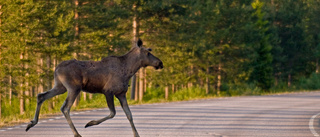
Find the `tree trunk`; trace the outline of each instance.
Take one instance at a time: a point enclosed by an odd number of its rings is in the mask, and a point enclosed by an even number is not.
[[[25,68],[27,71],[26,70],[26,74],[25,77],[26,77],[25,84],[26,88],[25,89],[25,94],[27,97],[25,101],[26,104],[28,105],[30,103],[29,96],[30,98],[30,93],[29,80],[28,81],[29,77],[28,79],[29,75],[27,68],[28,70],[28,66],[29,68],[28,63],[26,63]],[[25,58],[28,59],[28,55],[26,52]]]
[[[291,74],[288,74],[288,87],[292,86],[291,85]]]
[[[133,47],[136,46],[136,43],[139,37],[139,22],[137,10],[137,4],[134,4],[132,8],[133,8],[134,15],[133,20],[133,38],[132,42],[133,41],[132,45]],[[138,87],[136,85],[137,81],[136,79],[136,75],[135,73],[132,77],[131,84],[132,88],[131,89],[131,99],[133,99],[138,100],[138,96],[136,88],[137,89]]]
[[[1,104],[2,101],[2,97],[1,99],[2,94],[1,90],[2,92],[1,86],[0,88],[0,118],[1,120],[1,116],[2,108],[1,110],[2,102]],[[0,11],[0,28],[1,26],[1,16],[2,12]],[[1,50],[0,51],[0,61],[2,59],[1,56]],[[2,6],[1,4],[0,6],[0,10],[1,10]],[[0,50],[1,48],[1,46],[2,46],[0,42]],[[0,33],[0,39],[1,37],[1,31]],[[11,99],[10,101],[10,106],[11,104]],[[10,77],[10,76],[9,75],[9,77]],[[9,88],[10,88],[10,87],[9,86]]]
[[[2,111],[1,107],[2,105],[2,93],[0,91],[0,120],[1,118],[2,114],[1,116]],[[1,6],[1,5],[0,4],[0,6]],[[0,9],[1,9],[1,8],[0,7]]]
[[[75,5],[74,12],[75,28],[74,27],[75,31],[75,42],[74,46],[78,45],[79,29],[79,23],[78,25],[79,15],[77,10],[78,4],[79,6],[79,2],[78,0],[74,0],[74,7]],[[73,105],[74,107],[78,106],[80,99],[80,95],[82,94],[78,94],[77,98],[75,100]],[[73,53],[74,58],[78,59],[78,51],[77,51]]]
[[[175,84],[172,84],[172,93],[175,93]]]
[[[2,111],[1,107],[2,105],[1,101],[2,102],[1,94],[2,95],[0,92],[0,120],[1,118],[2,114],[1,116]]]
[[[56,56],[54,57],[52,63],[53,61],[52,70],[54,73],[55,69],[55,68],[57,64],[57,57]],[[56,101],[58,98],[58,96],[54,96],[56,97],[53,97],[52,104],[52,108],[54,108],[56,103]],[[54,84],[54,80],[55,79],[51,78],[51,87],[49,88],[53,88],[55,83]]]
[[[198,82],[200,85],[200,87],[203,87],[204,85],[204,81],[202,77],[200,77],[198,81]]]
[[[25,111],[24,106],[25,105],[24,102],[24,98],[23,85],[23,81],[20,81],[20,91],[19,95],[20,105],[20,115],[24,114]],[[21,52],[20,57],[21,61],[23,59],[23,55]]]
[[[87,100],[87,96],[86,92],[83,92],[83,100],[86,101]]]
[[[136,76],[134,75],[131,80],[131,86],[130,84],[131,88],[131,94],[130,99],[133,100],[135,99],[135,91],[136,83],[135,85],[136,81]]]
[[[81,94],[78,94],[78,95],[74,102],[73,107],[75,107],[79,105]]]
[[[169,85],[165,86],[165,98],[167,101],[169,94],[169,86],[167,86]]]
[[[147,76],[146,71],[148,70],[144,69],[144,85],[143,88],[145,93],[147,89],[147,77],[146,79]]]
[[[46,55],[46,64],[47,68],[46,75],[46,91],[49,91],[51,88],[52,83],[51,80],[50,76],[51,62],[51,57],[49,53]],[[48,110],[51,111],[52,111],[53,107],[53,102],[52,100],[48,100]]]
[[[2,94],[1,90],[2,92],[1,86],[0,88],[0,120],[1,118],[1,114],[2,110],[1,109],[2,103],[1,105],[2,97],[1,99]],[[1,20],[2,22],[1,17],[2,12],[1,11],[2,5],[0,5],[0,27],[3,26],[1,24],[2,23]],[[1,50],[0,51],[0,61],[2,59],[1,54]],[[0,32],[0,39],[1,37],[1,30]],[[2,46],[0,42],[0,50],[1,48],[1,46]],[[11,99],[10,101],[10,106],[11,104]],[[10,76],[9,75],[9,77],[10,77]],[[2,82],[2,81],[1,80],[1,82]],[[10,87],[9,86],[9,88],[10,88]]]
[[[210,92],[210,87],[209,74],[209,70],[210,72],[209,67],[207,67],[206,70],[206,94],[209,94]]]
[[[39,58],[38,62],[39,60],[38,74],[39,72],[38,76],[40,79],[39,78],[40,84],[38,85],[37,94],[42,93],[43,93],[44,89],[43,77],[42,79],[41,77],[41,73],[43,73],[42,69],[40,68],[43,68],[43,58]]]
[[[93,94],[89,94],[89,99],[92,100],[93,96]]]
[[[79,23],[78,25],[79,15],[77,10],[79,3],[79,1],[78,0],[74,0],[74,8],[75,6],[74,11],[74,22],[75,20],[74,28],[75,32],[74,37],[74,41],[75,39],[73,47],[76,48],[74,47],[78,45],[79,35]],[[76,49],[75,52],[73,54],[73,58],[78,59],[78,52]]]
[[[74,0],[74,5],[75,7],[74,12],[75,16],[74,14],[75,26],[75,36],[76,38],[79,34],[79,30],[78,21],[79,15],[77,10],[78,4],[79,6],[79,1],[78,0]]]
[[[217,83],[217,95],[220,95],[221,81],[221,72],[222,66],[221,68],[222,65],[220,61],[218,65],[218,70]]]
[[[30,96],[30,91],[31,93],[28,80],[26,80],[26,84],[25,87],[26,85],[25,91],[25,95],[26,97],[25,102],[27,106],[30,102],[29,98]],[[27,77],[28,77],[28,76],[27,75]]]
[[[316,62],[316,74],[320,73],[319,72],[319,59],[317,57]]]
[[[9,82],[9,105],[12,105],[12,81],[11,70],[10,68]]]
[[[181,86],[181,89],[184,89],[185,87],[185,85],[183,83]]]
[[[135,91],[136,91],[134,95],[135,95],[135,101],[138,101],[139,99],[138,86],[139,86],[138,83],[139,85],[138,80],[136,77],[136,80],[134,84],[135,84]]]
[[[11,87],[12,83],[12,80],[11,73],[12,75],[11,70],[11,66],[9,63],[9,74],[10,72],[9,79],[9,103],[11,106],[12,102],[11,104],[12,94],[12,87],[11,89],[12,85]],[[1,17],[2,13],[1,8],[2,10],[2,5],[0,5],[0,28],[2,26],[2,22]],[[2,36],[1,31],[0,33],[0,39]],[[0,43],[0,48],[1,50],[2,43]],[[1,55],[1,51],[0,50],[0,55]],[[1,104],[0,106],[1,108]],[[1,112],[0,114],[1,116]],[[1,59],[1,56],[0,57]]]
[[[191,88],[193,85],[192,81],[193,69],[193,65],[190,66],[189,77],[191,78],[189,82],[188,83],[188,88]]]
[[[139,73],[139,101],[142,101],[144,93],[144,68],[140,68]]]
[[[30,96],[31,98],[34,97],[35,91],[35,86],[30,86]]]
[[[24,97],[23,92],[24,94],[23,89],[23,85],[21,82],[20,87],[20,92],[19,96],[20,102],[20,115],[24,114],[25,110],[24,107],[24,99],[23,95]]]

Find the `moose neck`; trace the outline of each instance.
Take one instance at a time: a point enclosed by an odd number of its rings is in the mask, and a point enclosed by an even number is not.
[[[131,49],[128,53],[123,56],[124,58],[124,62],[126,65],[127,70],[126,75],[127,73],[128,78],[130,78],[142,67],[142,63],[139,57],[138,50],[137,52],[138,48],[134,48],[132,49]]]

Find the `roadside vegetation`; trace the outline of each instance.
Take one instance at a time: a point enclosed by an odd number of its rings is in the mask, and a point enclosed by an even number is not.
[[[131,81],[127,97],[130,104],[152,103],[221,97],[258,95],[300,91],[311,91],[320,89],[319,61],[320,57],[320,0],[288,0],[284,1],[266,0],[136,0],[129,1],[125,0],[71,0],[67,1],[55,0],[40,1],[24,0],[0,0],[0,127],[17,122],[27,122],[33,118],[35,111],[37,94],[51,89],[54,84],[53,79],[54,69],[61,61],[73,59],[84,60],[100,60],[104,57],[111,55],[122,55],[131,49],[134,40],[141,38],[144,42],[145,46],[153,49],[152,53],[161,59],[164,64],[164,69],[157,71],[150,67],[141,69]],[[74,105],[73,110],[107,107],[104,95],[81,93]],[[42,106],[41,115],[50,114],[60,114],[60,108],[66,97],[66,93],[46,101]]]

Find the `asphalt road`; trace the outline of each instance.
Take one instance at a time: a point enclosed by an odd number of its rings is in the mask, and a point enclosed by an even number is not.
[[[222,98],[180,102],[130,106],[133,115],[133,119],[137,129],[141,137],[155,137],[159,136],[166,137],[231,137],[233,136],[240,137],[308,137],[319,136],[320,132],[319,124],[320,122],[320,92],[306,92],[290,94],[263,96],[239,97]],[[80,134],[84,137],[100,137],[104,136],[115,137],[134,137],[130,125],[124,113],[120,107],[116,107],[117,115],[112,119],[93,127],[84,128],[85,124],[91,120],[101,118],[109,114],[109,109],[102,109],[87,111],[73,112],[71,117]],[[0,137],[72,137],[73,135],[64,117],[62,115],[49,119],[40,119],[40,123],[25,133],[26,124],[20,125],[13,127],[0,129]]]

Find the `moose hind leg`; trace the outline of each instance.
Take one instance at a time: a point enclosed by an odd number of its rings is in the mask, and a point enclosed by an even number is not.
[[[61,110],[65,117],[71,129],[74,134],[74,137],[81,137],[81,136],[76,129],[71,119],[70,114],[70,109],[72,106],[76,98],[79,94],[80,93],[80,89],[74,90],[71,89],[70,91],[68,88],[68,95],[64,103],[61,108]]]
[[[114,105],[114,95],[110,93],[109,94],[105,94],[105,95],[109,109],[110,110],[110,114],[107,116],[101,119],[97,120],[93,120],[89,122],[85,125],[85,129],[86,128],[90,126],[97,125],[103,122],[104,121],[105,121],[114,117],[116,113]]]
[[[41,106],[44,101],[53,97],[57,95],[62,94],[66,92],[66,88],[61,85],[58,85],[56,86],[50,90],[42,93],[39,93],[37,96],[37,105],[35,114],[34,118],[28,125],[26,129],[26,131],[27,131],[38,123],[39,114],[40,112]]]
[[[117,96],[116,96],[119,100],[122,107],[127,117],[127,118],[129,121],[132,128],[133,134],[134,132],[134,137],[139,137],[139,135],[137,131],[133,122],[132,114],[129,108],[125,94],[121,94]]]

